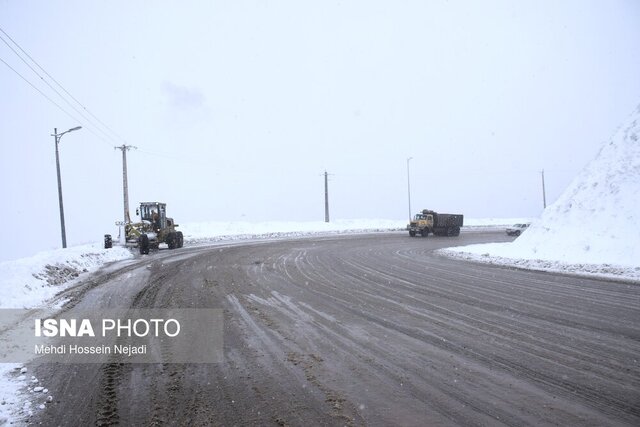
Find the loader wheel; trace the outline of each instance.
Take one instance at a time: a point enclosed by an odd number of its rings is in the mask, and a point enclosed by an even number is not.
[[[183,233],[179,231],[179,232],[176,233],[177,237],[177,246],[178,248],[182,248],[183,246]]]
[[[177,243],[176,234],[177,233],[171,232],[167,235],[166,242],[167,244],[169,249],[174,249],[177,247]]]
[[[104,248],[107,249],[112,248],[112,236],[109,234],[105,234],[104,237]]]
[[[416,232],[412,230],[410,231],[409,232],[410,237],[414,237],[416,236]]]
[[[146,234],[142,234],[139,238],[139,246],[140,254],[149,254],[149,239],[147,235]]]

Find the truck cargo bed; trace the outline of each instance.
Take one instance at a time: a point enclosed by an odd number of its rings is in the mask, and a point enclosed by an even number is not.
[[[463,214],[443,214],[437,213],[439,214],[434,215],[434,227],[463,227]]]

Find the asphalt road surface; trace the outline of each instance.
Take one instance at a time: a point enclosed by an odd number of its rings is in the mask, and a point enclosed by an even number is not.
[[[34,366],[37,376],[56,398],[31,422],[47,425],[292,425],[346,425],[581,426],[640,425],[640,285],[517,270],[445,258],[432,253],[436,248],[482,242],[512,240],[500,232],[467,232],[456,238],[437,237],[413,238],[398,232],[236,244],[162,251],[101,272],[64,294],[75,297],[68,310],[114,307],[157,308],[220,308],[224,310],[224,362],[212,364],[91,364]]]

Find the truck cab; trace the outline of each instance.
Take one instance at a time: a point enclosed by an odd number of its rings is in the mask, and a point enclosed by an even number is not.
[[[433,228],[433,214],[429,213],[420,212],[415,215],[413,219],[408,226],[409,233],[412,238],[419,232],[423,237],[429,234],[429,230]]]

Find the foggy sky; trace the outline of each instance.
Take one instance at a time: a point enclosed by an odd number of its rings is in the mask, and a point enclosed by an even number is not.
[[[61,137],[60,152],[68,245],[101,240],[104,233],[118,234],[113,222],[122,219],[122,156],[113,146],[128,144],[139,148],[128,153],[130,203],[133,212],[138,201],[164,201],[178,223],[208,220],[324,220],[323,171],[329,171],[331,218],[377,218],[402,219],[407,217],[407,158],[411,157],[412,208],[462,213],[469,217],[536,217],[542,212],[541,169],[545,171],[548,204],[554,201],[640,101],[640,4],[636,1],[232,1],[151,2],[21,1],[0,0],[0,27],[91,112],[112,130],[105,129],[78,105],[86,120],[52,91],[0,40],[0,57],[75,117],[67,116],[0,62],[0,161],[3,232],[0,261],[61,246],[53,133],[81,125],[83,129]]]

